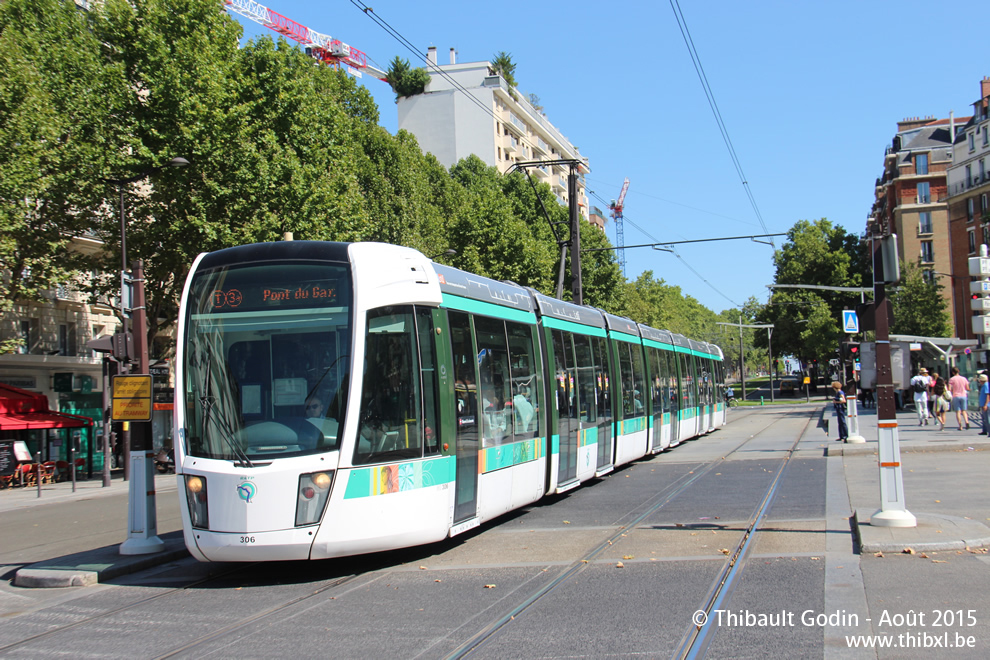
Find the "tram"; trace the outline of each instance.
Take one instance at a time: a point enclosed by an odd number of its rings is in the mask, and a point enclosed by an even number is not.
[[[182,291],[176,358],[175,458],[185,542],[191,554],[201,561],[251,561],[331,558],[424,544],[451,537],[550,494],[571,490],[624,464],[712,431],[725,423],[721,349],[591,308],[553,299],[528,288],[489,279],[435,263],[414,249],[385,244],[288,241],[241,246],[198,255]]]

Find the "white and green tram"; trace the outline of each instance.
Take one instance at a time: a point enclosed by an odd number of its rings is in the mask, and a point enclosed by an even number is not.
[[[176,366],[175,453],[186,546],[202,561],[245,561],[329,558],[418,545],[451,537],[553,493],[562,493],[623,465],[724,425],[722,353],[718,348],[591,308],[553,299],[529,289],[436,264],[415,250],[386,244],[295,241],[249,245],[199,255],[192,268],[182,295]]]

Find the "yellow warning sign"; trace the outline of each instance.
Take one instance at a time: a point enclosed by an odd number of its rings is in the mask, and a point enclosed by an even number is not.
[[[113,421],[151,421],[153,408],[152,403],[152,377],[148,375],[122,375],[112,377],[112,397],[111,416]]]

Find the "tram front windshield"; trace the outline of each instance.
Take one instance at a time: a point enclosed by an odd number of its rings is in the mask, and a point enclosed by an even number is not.
[[[183,351],[186,454],[190,456],[229,460],[249,466],[252,461],[333,451],[339,448],[338,433],[343,427],[351,350],[351,281],[348,263],[309,263],[296,261],[223,267],[198,273],[192,282],[187,305]]]

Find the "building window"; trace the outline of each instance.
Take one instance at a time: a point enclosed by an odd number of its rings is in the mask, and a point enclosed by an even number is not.
[[[919,234],[929,234],[933,233],[931,216],[931,212],[921,212],[919,215]]]
[[[975,150],[975,133],[968,133],[968,148],[971,152]]]
[[[972,229],[968,231],[968,245],[969,253],[972,254],[976,252],[976,245],[975,230]],[[924,254],[924,249],[922,251]]]
[[[973,183],[972,182],[972,169],[971,165],[965,165],[965,179],[967,187],[972,187]]]
[[[981,159],[978,164],[979,166],[979,182],[985,181],[985,173],[986,175],[985,166],[985,160]]]
[[[928,154],[918,154],[915,158],[915,162],[916,174],[923,175],[928,174]]]
[[[982,229],[983,237],[983,244],[990,245],[990,225],[984,225]]]
[[[930,269],[926,269],[922,271],[923,280],[927,283],[931,285],[935,285],[935,271]]]
[[[988,137],[990,137],[990,135],[988,135],[988,126],[983,126],[982,131],[983,141],[982,139],[983,146],[987,146],[989,142],[988,141]]]
[[[65,356],[76,356],[76,327],[74,323],[68,324],[60,324],[58,335],[59,339],[58,350],[58,355]]]
[[[917,203],[921,204],[930,203],[930,184],[927,182],[922,182],[917,185]]]
[[[967,198],[967,222],[974,222],[975,209],[974,198]]]
[[[21,344],[17,349],[18,354],[26,354],[30,353],[32,343],[31,340],[31,324],[30,320],[22,320],[20,323],[20,334]]]
[[[933,245],[932,241],[921,241],[921,261],[927,263],[933,263],[934,261]],[[971,231],[971,244],[973,244],[972,235]]]

